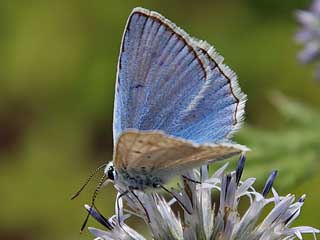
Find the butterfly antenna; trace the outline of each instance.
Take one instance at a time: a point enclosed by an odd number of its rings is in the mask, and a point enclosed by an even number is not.
[[[82,186],[71,198],[71,200],[72,200],[79,196],[80,194],[88,184],[90,181],[98,172],[100,170],[103,168],[105,168],[107,164],[104,164],[100,166],[93,171],[86,181]]]
[[[96,198],[103,184],[106,180],[107,176],[105,175],[103,175],[98,184],[92,196],[92,202],[91,200],[90,210],[89,210],[87,215],[84,221],[80,230],[80,232],[81,234],[84,229],[87,223],[92,211],[92,209],[95,205],[94,204]]]

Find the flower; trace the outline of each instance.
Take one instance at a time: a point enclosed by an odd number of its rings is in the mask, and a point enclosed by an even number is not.
[[[142,235],[127,225],[124,221],[131,215],[135,215],[143,219],[151,232],[153,239],[184,239],[188,240],[199,239],[263,239],[270,240],[302,238],[302,234],[309,233],[316,234],[320,232],[318,229],[306,226],[298,227],[290,227],[299,214],[305,199],[305,195],[295,200],[295,196],[291,194],[280,196],[272,186],[277,174],[277,170],[271,173],[262,191],[256,191],[253,186],[256,178],[249,178],[243,181],[240,180],[245,164],[245,156],[241,155],[236,170],[230,173],[226,173],[227,164],[220,168],[209,178],[208,166],[202,166],[200,170],[194,169],[190,171],[183,177],[181,182],[176,189],[166,190],[171,196],[168,200],[160,193],[147,193],[136,191],[126,194],[116,202],[115,215],[107,219],[96,209],[86,205],[86,208],[96,220],[104,226],[106,230],[101,230],[94,228],[88,228],[91,233],[100,240],[118,239],[122,240],[133,239],[145,239]],[[243,214],[238,211],[239,203],[247,198],[249,206]],[[269,204],[274,206],[263,220],[259,220],[263,211]],[[173,206],[178,202],[182,210],[174,213]],[[127,190],[114,186],[119,191],[118,196]],[[129,209],[123,207],[124,201]],[[273,197],[267,197],[271,191]]]
[[[298,21],[301,25],[301,29],[296,35],[296,40],[300,43],[304,44],[304,49],[299,53],[298,58],[302,63],[306,64],[316,62],[320,59],[320,0],[314,0],[309,10],[298,10],[296,13],[296,17]],[[320,80],[320,69],[319,63],[316,72],[316,78]]]

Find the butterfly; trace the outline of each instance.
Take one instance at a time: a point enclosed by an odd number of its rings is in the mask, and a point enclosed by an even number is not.
[[[72,199],[76,198],[99,170],[104,168],[104,174],[93,195],[90,209],[80,231],[84,229],[92,210],[95,199],[101,187],[112,180],[118,189],[126,189],[118,195],[117,205],[120,210],[118,199],[130,192],[140,203],[143,209],[143,204],[133,190],[141,191],[162,189],[175,196],[163,186],[168,181],[174,176],[183,174],[192,168],[227,158],[249,150],[246,146],[236,144],[230,140],[232,136],[241,126],[243,121],[246,96],[241,90],[238,84],[236,74],[223,64],[223,57],[219,55],[211,45],[206,42],[191,37],[183,30],[157,12],[152,11],[142,8],[134,8],[129,17],[123,35],[119,54],[115,94],[113,128],[114,152],[113,161],[96,169],[77,193],[73,195]],[[117,221],[121,222],[120,214]],[[148,214],[145,210],[148,219]]]
[[[231,142],[230,138],[240,127],[243,121],[246,96],[241,90],[238,84],[236,74],[223,64],[223,57],[219,55],[211,45],[206,42],[191,37],[183,30],[157,12],[152,11],[142,8],[135,8],[129,16],[123,35],[118,62],[117,76],[115,92],[113,128],[114,142],[114,152],[113,161],[108,164],[105,169],[105,175],[117,184],[129,189],[142,190],[159,188],[174,176],[201,165],[227,158],[248,150],[247,147]]]

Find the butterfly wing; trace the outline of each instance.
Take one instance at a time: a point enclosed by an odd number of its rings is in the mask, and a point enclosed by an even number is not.
[[[135,8],[129,17],[124,33],[119,57],[114,110],[114,142],[116,142],[121,133],[127,129],[150,130],[161,130],[169,135],[190,140],[196,143],[217,142],[229,137],[240,125],[242,119],[245,97],[238,86],[235,74],[222,64],[222,59],[209,44],[192,38],[184,31],[158,13],[140,8]]]
[[[189,141],[177,138],[171,137],[160,131],[152,131],[144,132],[131,130],[123,133],[119,138],[116,149],[116,153],[114,161],[114,166],[118,169],[124,169],[128,171],[138,172],[143,170],[149,172],[155,170],[158,172],[166,172],[168,173],[177,169],[186,169],[198,166],[207,162],[218,161],[248,150],[246,147],[236,144],[222,144],[196,145]]]

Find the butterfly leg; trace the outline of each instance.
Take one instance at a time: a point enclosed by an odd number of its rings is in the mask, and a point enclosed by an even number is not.
[[[201,184],[201,182],[196,180],[194,180],[184,175],[182,175],[183,179],[184,179],[193,183],[200,184]]]
[[[129,190],[126,190],[126,191],[122,193],[118,196],[116,201],[117,209],[117,216],[119,225],[121,226],[122,224],[120,217],[120,206],[119,202],[120,198],[121,198],[129,193]]]
[[[157,186],[161,188],[164,190],[168,193],[174,198],[175,198],[180,205],[184,210],[190,214],[192,214],[192,209],[188,208],[179,198],[178,196],[177,196],[172,192],[162,185]]]
[[[208,177],[209,165],[203,165],[200,169],[200,175],[201,177],[199,178],[203,179],[204,176],[206,180]],[[200,181],[195,180],[188,177],[184,175],[182,175],[182,178],[187,181],[198,184],[202,184],[202,182]]]
[[[152,222],[150,220],[150,219],[149,215],[145,207],[141,201],[136,194],[135,194],[133,189],[130,189],[130,193],[135,197],[141,206],[144,210],[147,218],[148,223]]]

